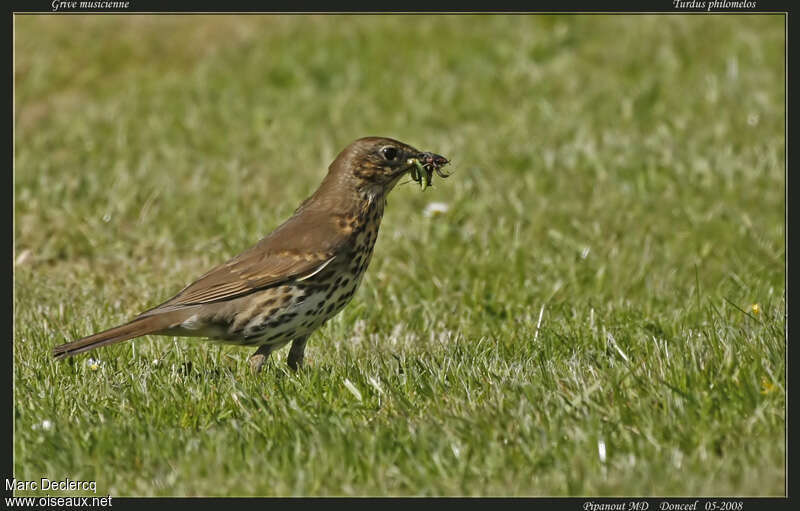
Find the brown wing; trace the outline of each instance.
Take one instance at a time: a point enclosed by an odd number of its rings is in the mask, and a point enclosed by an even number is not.
[[[253,247],[234,258],[214,268],[164,303],[141,314],[140,317],[147,316],[189,306],[234,299],[264,288],[279,285],[286,282],[307,278],[321,270],[334,259],[348,239],[326,216],[307,211],[301,216],[296,214]]]

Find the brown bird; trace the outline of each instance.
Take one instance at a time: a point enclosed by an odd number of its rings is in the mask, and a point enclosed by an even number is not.
[[[250,361],[253,370],[259,371],[270,353],[292,341],[287,363],[294,370],[301,366],[308,337],[343,308],[352,298],[370,261],[388,194],[410,169],[415,180],[425,178],[418,171],[426,170],[428,184],[433,170],[445,178],[439,169],[449,161],[436,154],[422,152],[406,144],[389,138],[369,137],[357,140],[344,149],[333,162],[317,191],[303,202],[289,219],[248,250],[209,271],[166,302],[142,313],[127,323],[54,348],[54,357],[60,359],[148,334],[205,337],[233,344],[258,346]]]

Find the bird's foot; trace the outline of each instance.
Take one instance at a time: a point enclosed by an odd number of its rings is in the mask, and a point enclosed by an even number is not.
[[[301,337],[294,340],[291,346],[288,357],[287,362],[290,368],[294,371],[298,371],[303,366],[304,352],[308,336]]]
[[[291,352],[287,359],[287,363],[290,368],[294,371],[298,371],[304,367],[304,356],[301,354],[298,358],[292,357]]]
[[[276,345],[261,345],[254,354],[250,356],[249,361],[252,371],[257,374],[262,370],[263,366],[266,362],[271,353],[276,349]]]
[[[259,373],[262,369],[268,357],[265,355],[258,352],[250,356],[249,361],[251,369],[255,374]]]

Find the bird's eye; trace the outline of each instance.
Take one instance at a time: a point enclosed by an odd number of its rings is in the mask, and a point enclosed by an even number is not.
[[[397,156],[397,149],[393,147],[386,147],[382,149],[382,153],[384,157],[388,160],[394,160]]]

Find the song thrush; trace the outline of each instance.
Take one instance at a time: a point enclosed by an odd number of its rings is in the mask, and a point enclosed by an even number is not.
[[[352,298],[370,261],[388,194],[402,177],[413,168],[426,171],[429,185],[432,170],[443,176],[439,169],[449,160],[433,153],[424,153],[404,143],[389,138],[370,137],[357,140],[344,149],[333,162],[317,191],[303,202],[289,219],[250,249],[211,270],[167,301],[137,316],[130,322],[54,348],[54,357],[59,359],[145,335],[199,336],[234,344],[259,346],[249,361],[257,372],[271,352],[293,341],[288,358],[288,365],[295,370],[302,365],[306,341],[311,334],[342,309]],[[413,169],[414,180],[425,178]]]

